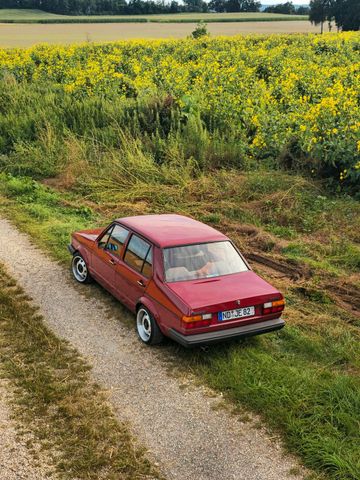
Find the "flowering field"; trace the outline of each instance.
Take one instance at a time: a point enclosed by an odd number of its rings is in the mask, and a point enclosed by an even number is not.
[[[0,67],[3,74],[12,73],[18,82],[33,85],[49,85],[52,89],[80,102],[92,97],[105,102],[122,102],[121,109],[127,109],[126,105],[150,102],[155,98],[162,99],[158,107],[163,139],[192,120],[196,125],[194,135],[202,135],[205,131],[209,138],[226,145],[230,142],[236,150],[231,166],[241,165],[250,161],[264,161],[270,159],[280,162],[286,167],[304,170],[315,177],[326,178],[334,183],[355,188],[360,180],[360,34],[355,33],[320,35],[257,36],[176,41],[137,41],[106,44],[88,44],[65,47],[43,45],[27,49],[0,50]],[[222,164],[221,153],[216,152],[217,165]],[[224,155],[224,167],[227,161],[229,155]],[[163,122],[170,124],[166,129]]]

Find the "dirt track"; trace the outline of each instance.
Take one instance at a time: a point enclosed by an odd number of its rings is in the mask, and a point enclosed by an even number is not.
[[[297,466],[296,460],[283,454],[279,441],[269,438],[265,431],[254,427],[250,422],[243,423],[237,418],[218,406],[223,398],[193,384],[189,377],[176,378],[168,373],[168,364],[161,348],[151,349],[140,344],[135,335],[120,319],[133,321],[133,317],[118,306],[114,307],[105,294],[96,287],[83,287],[71,282],[69,272],[58,265],[32,245],[26,235],[22,234],[7,221],[0,219],[0,261],[6,264],[9,271],[39,306],[49,326],[60,336],[70,341],[92,363],[94,378],[109,390],[114,409],[122,420],[128,420],[134,432],[149,451],[168,479],[195,480],[283,480],[303,477],[289,474],[290,469]]]

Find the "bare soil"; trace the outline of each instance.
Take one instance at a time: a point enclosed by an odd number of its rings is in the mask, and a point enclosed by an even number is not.
[[[223,226],[224,230],[231,231],[237,238],[237,243],[242,246],[242,251],[255,269],[270,279],[274,278],[286,280],[292,284],[296,288],[308,289],[313,275],[311,268],[308,264],[291,259],[285,258],[281,255],[281,249],[289,243],[285,240],[276,238],[269,234],[254,226],[245,224],[241,225],[228,223]],[[360,290],[358,286],[360,282],[360,273],[355,273],[350,277],[341,277],[339,278],[324,272],[317,280],[317,289],[323,291],[336,305],[345,310],[354,318],[360,318]],[[270,244],[271,246],[271,252],[267,251]]]
[[[84,24],[4,24],[0,25],[0,47],[25,47],[39,43],[64,44],[83,42],[106,42],[119,40],[136,39],[183,38],[189,36],[196,27],[196,23],[156,23]],[[241,34],[307,33],[319,33],[319,27],[315,27],[308,21],[299,21],[244,22],[236,23],[209,23],[207,28],[211,35],[215,36],[219,35],[230,36]]]

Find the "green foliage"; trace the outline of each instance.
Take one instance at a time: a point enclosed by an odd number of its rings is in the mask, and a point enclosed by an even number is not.
[[[360,30],[360,11],[359,4],[358,0],[332,0],[332,13],[336,23],[337,27],[345,31]]]
[[[274,13],[291,14],[295,14],[296,10],[294,5],[292,1],[288,1],[288,2],[276,4],[277,5],[271,5],[266,7],[265,11],[269,13]]]
[[[203,21],[199,21],[197,25],[193,32],[191,33],[191,37],[195,39],[198,39],[205,36],[208,36],[209,34],[206,23],[203,22]]]
[[[358,0],[310,0],[310,21],[316,25],[321,24],[321,34],[323,31],[323,23],[328,20],[329,24],[329,30],[332,21],[335,21],[337,28],[341,29],[344,31],[358,31],[360,28],[360,12]]]

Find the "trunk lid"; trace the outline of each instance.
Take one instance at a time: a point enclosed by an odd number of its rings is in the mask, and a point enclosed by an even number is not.
[[[251,306],[258,306],[272,299],[281,298],[280,292],[252,271],[246,271],[240,273],[223,276],[215,278],[201,279],[179,282],[168,283],[169,288],[188,305],[193,312],[197,312],[212,313],[244,307]],[[256,314],[259,314],[258,309],[256,309]]]

